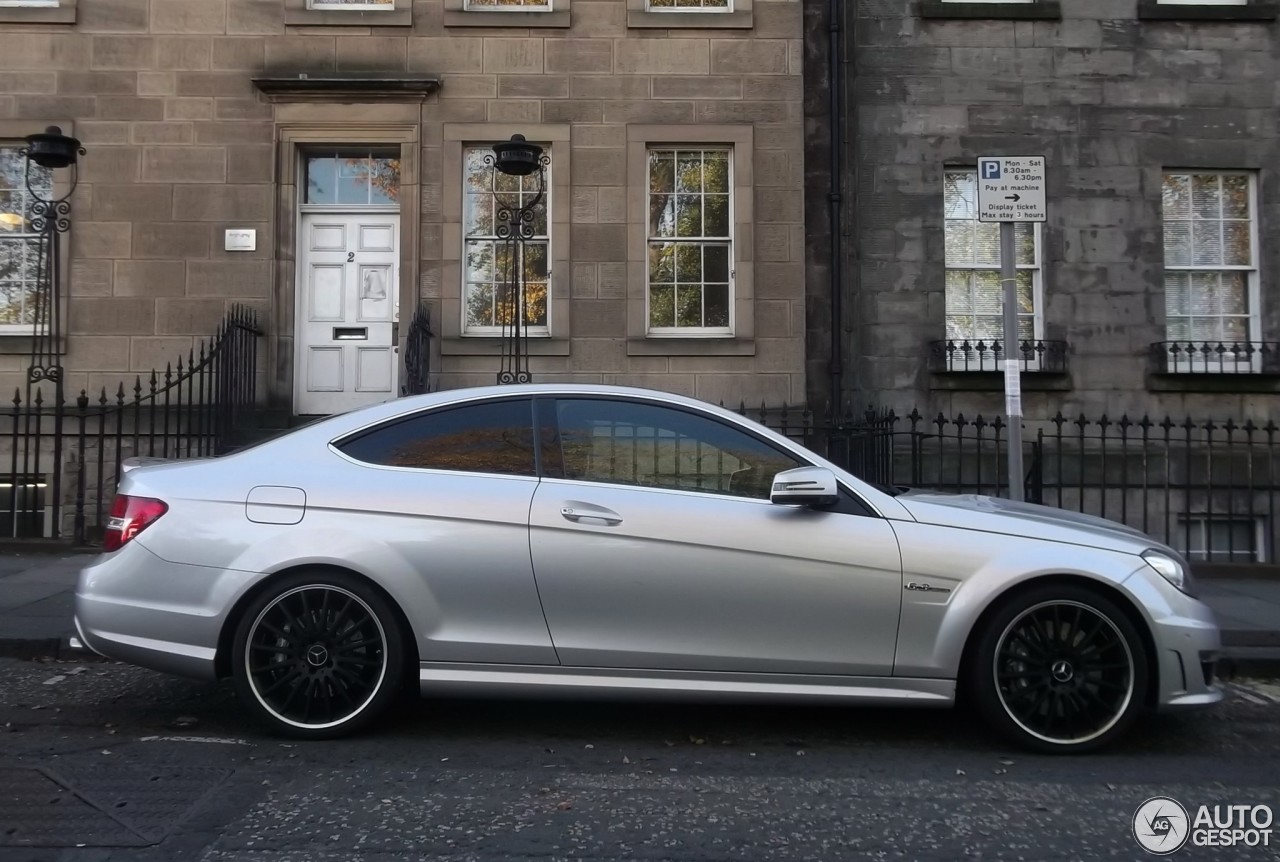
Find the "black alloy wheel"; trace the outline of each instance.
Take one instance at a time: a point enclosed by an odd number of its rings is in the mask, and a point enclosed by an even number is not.
[[[235,685],[242,701],[278,732],[292,737],[317,739],[347,735],[378,717],[395,696],[403,678],[404,640],[395,614],[384,599],[357,578],[336,571],[315,575],[299,574],[285,579],[258,598],[241,618],[236,634],[233,660]]]
[[[1080,752],[1100,748],[1123,733],[1140,714],[1148,687],[1147,655],[1140,637],[1127,616],[1111,602],[1089,590],[1072,586],[1048,586],[1027,593],[1000,608],[981,635],[970,671],[970,687],[977,692],[978,706],[993,725],[1025,746],[1045,752]]]

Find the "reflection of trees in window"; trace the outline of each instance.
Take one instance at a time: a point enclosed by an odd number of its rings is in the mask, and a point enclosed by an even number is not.
[[[730,192],[731,185],[730,152],[726,149],[697,149],[669,148],[648,151],[649,196],[647,237],[648,241],[649,325],[651,330],[704,329],[727,330],[730,324],[731,223]]]
[[[554,0],[465,0],[465,10],[498,10],[511,9],[525,11],[548,11],[552,9]]]
[[[406,442],[394,449],[385,462],[389,466],[512,475],[534,475],[534,460],[531,430],[527,425],[519,427],[484,427],[462,430],[425,439]]]
[[[566,479],[712,493],[768,499],[773,475],[799,465],[793,458],[732,428],[676,411],[602,403],[583,406],[582,402],[561,403],[561,449]]]
[[[976,168],[944,171],[944,208],[947,339],[998,342],[1003,336],[1003,292],[1000,276],[1000,224],[978,221]],[[1036,231],[1032,223],[1015,224],[1019,339],[1030,340],[1035,337],[1035,303]]]
[[[350,457],[366,463],[410,468],[492,473],[507,475],[535,475],[530,401],[526,400],[490,402],[429,412],[377,428],[340,444],[341,450]]]
[[[538,176],[515,177],[504,174],[484,162],[489,148],[467,148],[464,157],[464,298],[465,326],[472,331],[496,328],[511,323],[515,305],[506,294],[518,266],[523,268],[524,287],[522,303],[525,326],[546,327],[548,323],[548,294],[551,269],[549,253],[548,193],[534,209],[531,238],[519,246],[497,237],[499,209],[508,206],[514,210],[531,203],[537,196],[539,184]],[[549,189],[551,180],[548,166],[545,181]]]
[[[17,147],[0,147],[0,325],[29,325],[34,323],[40,277],[39,269],[41,241],[30,223],[32,198],[26,186],[26,160],[21,156]],[[53,194],[52,171],[32,165],[31,184],[42,199],[49,200]]]
[[[1253,219],[1249,173],[1166,173],[1162,186],[1167,330],[1169,340],[1245,342],[1251,339],[1253,313],[1250,306],[1249,281],[1254,272]]]
[[[392,206],[397,205],[400,181],[400,162],[398,158],[366,153],[309,156],[306,161],[307,188],[305,202],[309,204],[369,206]]]

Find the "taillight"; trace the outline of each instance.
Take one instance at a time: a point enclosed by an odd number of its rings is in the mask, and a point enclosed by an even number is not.
[[[161,517],[168,509],[168,505],[159,499],[122,495],[116,495],[104,532],[104,551],[111,552],[120,548]]]

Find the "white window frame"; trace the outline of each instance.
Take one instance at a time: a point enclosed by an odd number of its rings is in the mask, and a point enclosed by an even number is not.
[[[41,235],[30,228],[28,220],[27,229],[10,230],[6,229],[0,232],[0,242],[7,240],[35,240],[37,244],[37,266],[39,262],[39,256],[45,252],[39,247]],[[19,335],[32,335],[35,331],[35,321],[18,323],[0,323],[0,336]],[[18,152],[24,144],[17,142],[0,140],[0,150]],[[24,184],[17,189],[23,196],[25,200],[28,196],[25,185],[25,165],[22,176]],[[48,191],[51,198],[57,194],[55,182],[51,175],[51,185]],[[16,214],[26,218],[30,216],[30,201],[28,200],[27,212]],[[70,242],[69,237],[64,236],[61,243],[65,246]],[[45,324],[40,331],[48,330]],[[21,161],[21,156],[16,157]],[[50,261],[46,260],[46,266]],[[60,289],[60,285],[55,288]]]
[[[1015,270],[1032,272],[1032,344],[1044,341],[1043,250],[1043,224],[1033,221],[1030,225],[1033,235],[1033,260],[1029,264],[1015,263]],[[954,265],[946,258],[945,227],[947,221],[961,220],[949,218],[946,209],[946,175],[964,173],[972,176],[976,195],[977,179],[977,167],[948,166],[944,169],[943,210],[944,242],[944,332],[949,314],[945,301],[946,275],[952,271],[975,272],[1001,272],[998,261],[995,265],[979,264]],[[961,364],[960,370],[979,372],[1004,370],[993,349],[989,349]],[[1038,371],[1042,364],[1040,354],[1035,353],[1030,357],[1023,357],[1020,350],[1016,358],[1024,371]],[[945,341],[969,341],[971,346],[984,339],[973,337],[962,337],[954,340],[947,331]],[[973,204],[973,221],[975,225],[979,224],[976,198]],[[1001,360],[1008,358],[1003,356],[1003,340],[1000,341]],[[1001,310],[1003,314],[1003,289],[1001,295]],[[1003,334],[1003,317],[1001,329]]]
[[[483,236],[472,236],[467,234],[467,174],[468,154],[475,151],[492,153],[492,144],[471,142],[462,144],[461,173],[459,179],[462,190],[462,207],[460,277],[461,281],[460,332],[463,337],[499,337],[503,334],[504,326],[478,326],[469,324],[467,310],[470,285],[467,276],[467,250],[469,241],[480,240],[493,242],[496,246],[504,241],[491,234]],[[554,264],[553,173],[556,165],[552,146],[546,142],[539,142],[550,162],[545,166],[544,195],[540,205],[545,213],[547,233],[535,235],[532,239],[545,244],[547,265],[546,323],[542,325],[525,325],[522,330],[529,338],[550,338],[552,325],[554,278]],[[496,232],[497,198],[495,194],[494,225]],[[520,310],[524,308],[524,297],[520,296]],[[523,270],[523,260],[518,264]]]
[[[0,7],[9,8],[57,8],[60,4],[60,0],[0,0]]]
[[[1266,521],[1264,517],[1245,515],[1193,513],[1178,516],[1177,526],[1183,533],[1178,537],[1179,545],[1186,544],[1188,560],[1203,562],[1225,562],[1218,559],[1210,559],[1210,551],[1214,557],[1227,556],[1226,563],[1238,562],[1259,564],[1267,562],[1266,543]],[[1244,524],[1250,526],[1251,546],[1243,549],[1217,548],[1211,547],[1212,532],[1209,525],[1219,523],[1228,525],[1228,529],[1235,524]],[[1194,550],[1193,539],[1198,539],[1199,550]]]
[[[654,0],[645,0],[645,11],[660,14],[680,13],[703,14],[725,14],[734,12],[734,0],[725,0],[725,6],[708,6],[704,4],[715,0],[698,0],[700,6],[680,6],[676,5],[666,6],[654,6]]]
[[[306,0],[306,10],[320,12],[353,12],[357,13],[376,12],[395,12],[398,5],[392,0],[355,0],[355,2],[342,2],[342,0]]]
[[[646,216],[644,222],[645,239],[644,246],[645,293],[644,312],[645,329],[648,336],[669,337],[722,337],[734,334],[736,325],[736,202],[734,189],[736,177],[735,147],[728,145],[704,144],[680,144],[667,142],[646,144],[644,151],[645,162],[643,190]],[[651,195],[651,153],[658,151],[678,152],[682,150],[696,150],[700,152],[723,152],[727,154],[728,168],[727,184],[728,188],[728,237],[656,237],[651,234],[648,215]],[[652,286],[650,282],[649,245],[655,242],[665,242],[727,245],[728,271],[728,325],[724,327],[654,327],[651,322]]]
[[[1157,0],[1157,5],[1211,6],[1245,6],[1249,5],[1250,0]]]
[[[463,0],[463,12],[471,12],[505,14],[526,12],[531,13],[545,12],[549,13],[555,11],[554,4],[556,0],[546,0],[540,3],[517,3],[509,5],[502,0],[497,0],[493,2],[476,2],[476,0]]]
[[[1168,263],[1162,234],[1162,256],[1164,273],[1179,272],[1208,272],[1212,273],[1241,272],[1246,276],[1247,323],[1248,327],[1247,342],[1255,344],[1260,340],[1261,329],[1260,308],[1260,266],[1258,220],[1258,171],[1248,170],[1166,169],[1161,172],[1161,187],[1169,176],[1246,176],[1249,182],[1248,196],[1250,263],[1246,265],[1174,265]],[[1222,360],[1221,364],[1212,359],[1194,359],[1180,355],[1165,357],[1166,367],[1172,371],[1206,373],[1255,373],[1261,369],[1261,356],[1256,353],[1241,361]],[[1172,339],[1169,333],[1169,321],[1166,310],[1165,341],[1200,345],[1211,341],[1192,339]],[[1162,228],[1167,220],[1162,204],[1161,216]],[[1167,285],[1162,281],[1162,288],[1167,296]],[[1195,222],[1192,216],[1187,223]]]

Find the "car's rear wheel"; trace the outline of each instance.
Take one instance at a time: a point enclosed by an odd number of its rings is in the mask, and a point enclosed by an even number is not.
[[[1113,602],[1092,590],[1072,585],[1047,585],[1018,595],[998,608],[980,634],[968,671],[968,683],[980,711],[995,729],[1027,748],[1048,753],[1077,753],[1099,749],[1125,733],[1142,711],[1148,684],[1147,654],[1141,636],[1127,615]]]
[[[343,736],[366,726],[384,712],[396,696],[404,676],[404,637],[393,609],[385,598],[358,578],[344,572],[300,572],[276,582],[247,608],[236,629],[233,656],[233,677],[240,700],[275,732],[297,738],[317,739]]]

